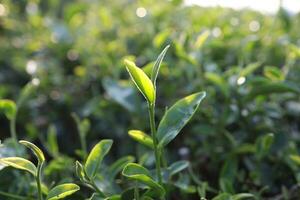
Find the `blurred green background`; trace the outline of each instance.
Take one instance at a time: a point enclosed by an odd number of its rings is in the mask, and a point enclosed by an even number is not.
[[[137,1],[131,0],[0,0],[0,98],[16,100],[22,98],[22,90],[28,82],[34,87],[18,110],[17,123],[17,134],[19,139],[26,139],[36,143],[47,152],[51,165],[46,170],[49,181],[61,180],[67,176],[74,177],[72,170],[74,160],[80,158],[80,141],[77,128],[71,113],[75,113],[82,119],[87,118],[91,124],[87,136],[88,149],[102,138],[110,138],[114,140],[113,152],[107,163],[122,156],[131,154],[140,158],[147,150],[128,138],[127,131],[132,128],[149,132],[146,103],[131,83],[124,67],[123,59],[128,58],[133,60],[147,72],[162,49],[167,45],[171,45],[160,71],[158,82],[157,120],[161,119],[166,107],[171,105],[178,99],[191,93],[203,90],[207,91],[207,97],[194,117],[176,140],[169,145],[167,155],[169,162],[184,159],[191,161],[191,168],[182,179],[172,199],[178,199],[178,192],[182,195],[179,199],[197,199],[196,190],[191,186],[207,182],[212,189],[209,195],[213,196],[216,190],[234,193],[248,191],[259,195],[263,199],[274,198],[281,195],[290,195],[288,199],[293,199],[294,191],[300,181],[300,157],[298,157],[300,141],[300,66],[300,14],[291,14],[282,8],[276,13],[267,15],[251,10],[235,10],[227,8],[203,8],[196,6],[185,6],[181,0],[141,0]],[[9,170],[0,170],[0,189],[6,191],[15,191],[16,180],[9,179]],[[57,136],[58,146],[61,156],[55,157],[47,147],[51,130]],[[2,141],[10,137],[9,124],[4,115],[0,115],[0,137]],[[0,155],[10,154],[6,149],[2,149]],[[153,159],[149,158],[148,166],[153,166]],[[269,133],[273,133],[270,145],[268,139]],[[18,192],[24,194],[24,189]]]

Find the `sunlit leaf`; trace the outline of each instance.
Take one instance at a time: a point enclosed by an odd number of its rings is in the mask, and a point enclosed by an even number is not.
[[[205,31],[198,36],[195,43],[195,47],[197,48],[201,48],[209,36],[210,35],[210,31],[207,30]]]
[[[65,198],[67,196],[71,195],[80,189],[81,188],[77,185],[72,183],[68,183],[60,185],[59,185],[50,190],[48,194],[46,199],[49,200],[55,200]]]
[[[290,155],[289,158],[295,163],[300,166],[300,156],[298,155]]]
[[[84,167],[87,174],[89,178],[94,178],[97,172],[104,157],[109,151],[112,145],[113,141],[112,140],[104,139],[106,140],[102,140],[97,144],[96,144],[89,154],[86,162]]]
[[[136,66],[132,61],[126,60],[125,61],[126,68],[129,73],[131,77],[131,78],[137,87],[144,96],[149,103],[154,103],[155,99],[155,91],[154,86],[153,84],[149,78],[143,71],[143,70]]]
[[[206,93],[204,92],[200,92],[188,96],[178,101],[169,109],[167,111],[160,122],[157,132],[157,137],[159,144],[160,148],[161,147],[165,146],[174,139],[191,118],[196,111],[199,106],[199,105],[202,100],[206,95]]]
[[[0,164],[7,166],[10,166],[17,169],[24,170],[29,172],[33,175],[36,176],[37,172],[37,169],[33,163],[28,160],[25,159],[20,157],[9,157],[5,158],[0,158]]]
[[[264,66],[264,73],[265,77],[266,77],[271,80],[274,81],[283,81],[285,78],[284,73],[277,67],[270,66],[266,66],[265,68]]]
[[[137,141],[138,142],[142,144],[151,148],[154,148],[153,143],[153,141],[151,137],[147,134],[139,130],[130,130],[128,133],[130,137]]]
[[[0,102],[0,112],[4,113],[7,118],[11,120],[16,114],[17,110],[16,105],[13,101],[5,99],[1,99]]]
[[[18,142],[24,145],[30,149],[35,155],[37,158],[39,162],[39,163],[43,163],[45,160],[45,158],[43,152],[35,145],[34,144],[24,140],[21,140]]]
[[[166,53],[170,46],[171,45],[167,45],[160,54],[155,62],[154,67],[153,65],[151,76],[151,80],[154,86],[155,89],[156,87],[156,81],[159,71],[162,61],[164,58]]]
[[[157,192],[158,196],[163,196],[165,193],[165,191],[163,187],[157,183],[152,179],[149,171],[145,168],[135,163],[128,163],[124,168],[122,172],[123,176],[124,176],[130,179],[135,180],[144,184],[148,186]]]

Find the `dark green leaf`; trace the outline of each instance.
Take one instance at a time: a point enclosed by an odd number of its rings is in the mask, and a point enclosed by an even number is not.
[[[165,193],[165,191],[163,187],[157,183],[151,178],[150,173],[147,169],[135,163],[128,163],[124,168],[122,172],[123,176],[124,176],[130,179],[135,180],[144,184],[148,186],[155,191],[158,195],[159,196],[163,196]]]
[[[167,145],[170,142],[176,137],[181,130],[191,118],[196,111],[202,99],[206,96],[206,92],[199,92],[186,97],[182,99],[177,102],[169,109],[167,111],[163,117],[158,127],[157,134],[159,145],[160,148]]]

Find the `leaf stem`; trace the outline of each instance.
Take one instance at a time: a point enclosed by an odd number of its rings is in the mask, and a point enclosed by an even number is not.
[[[38,198],[39,200],[43,200],[42,190],[41,185],[41,177],[42,167],[43,163],[38,163],[37,170],[37,174],[36,179],[38,191]]]
[[[149,113],[150,123],[151,131],[154,147],[155,158],[156,168],[156,173],[158,180],[159,184],[162,184],[161,166],[160,161],[160,155],[157,143],[156,133],[155,116],[155,108],[154,104],[152,104],[148,103],[148,107]]]

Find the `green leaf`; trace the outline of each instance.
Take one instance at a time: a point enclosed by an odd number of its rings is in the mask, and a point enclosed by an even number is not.
[[[135,112],[139,109],[137,105],[140,104],[140,99],[136,97],[136,93],[137,91],[132,86],[130,80],[126,80],[118,81],[112,79],[106,78],[104,78],[102,82],[104,88],[110,98],[131,112]]]
[[[106,139],[101,141],[97,144],[96,144],[90,153],[88,157],[84,167],[87,174],[89,178],[94,178],[104,157],[109,151],[112,145],[113,141],[108,139]]]
[[[245,101],[249,101],[260,95],[265,95],[263,96],[269,95],[275,93],[282,93],[289,92],[297,94],[300,94],[300,92],[299,88],[295,87],[295,86],[288,83],[282,82],[262,82],[262,83],[258,85],[254,83],[252,88],[249,93],[245,98]]]
[[[170,46],[171,45],[167,45],[160,54],[155,62],[154,67],[153,65],[151,76],[151,80],[154,86],[155,89],[156,87],[156,81],[159,71],[162,61],[164,58],[167,51]]]
[[[232,200],[232,195],[231,195],[227,193],[222,193],[218,195],[211,200]]]
[[[264,68],[264,76],[268,78],[273,81],[283,81],[285,79],[285,75],[284,74],[278,67],[271,66],[267,66],[265,67]]]
[[[124,176],[130,179],[135,180],[144,184],[148,186],[155,191],[158,195],[159,196],[163,196],[165,193],[165,191],[163,187],[157,183],[152,179],[149,171],[145,168],[135,163],[128,163],[124,168],[122,172],[123,176]]]
[[[240,71],[239,76],[240,77],[244,77],[252,73],[261,66],[261,63],[259,62],[255,62],[257,63],[252,63],[248,65]]]
[[[289,155],[289,158],[295,163],[300,166],[300,156],[298,155]]]
[[[132,61],[126,60],[125,61],[126,68],[129,73],[131,77],[131,78],[137,87],[144,96],[148,102],[152,104],[153,103],[155,102],[155,91],[154,86],[150,79],[149,78],[144,72],[144,71],[135,65]]]
[[[253,200],[255,196],[253,194],[247,193],[238,193],[240,194],[233,195],[232,198],[233,200],[237,200],[246,199],[253,198]]]
[[[74,193],[80,189],[81,188],[77,185],[72,183],[65,183],[67,184],[62,184],[55,187],[50,190],[48,194],[46,199],[49,200],[55,200],[65,198],[65,197],[70,195]]]
[[[1,99],[0,102],[0,112],[3,112],[8,119],[11,120],[15,117],[17,110],[17,108],[15,102],[14,102],[10,100],[5,99]]]
[[[130,137],[137,141],[138,142],[153,149],[154,147],[152,138],[147,134],[139,130],[130,130],[128,133]]]
[[[84,171],[84,167],[82,165],[79,161],[76,161],[76,169],[75,167],[76,171],[76,174],[82,182],[85,182],[87,179]]]
[[[30,161],[20,157],[8,157],[6,158],[0,158],[0,164],[7,166],[10,166],[17,169],[24,170],[31,173],[32,175],[36,176],[37,172],[37,169],[34,164]]]
[[[256,142],[256,152],[258,157],[261,158],[266,155],[269,151],[273,143],[274,139],[274,134],[272,133],[268,133],[270,134],[267,134],[263,136],[258,138]]]
[[[17,107],[20,107],[30,96],[36,88],[36,86],[31,83],[33,82],[30,82],[26,84],[22,89],[18,99],[17,100],[16,105],[17,103]]]
[[[178,161],[174,163],[169,166],[168,168],[170,175],[171,176],[176,174],[185,169],[189,166],[189,162],[187,161]]]
[[[204,92],[200,92],[188,96],[178,101],[169,109],[167,111],[160,122],[157,132],[157,136],[160,148],[167,145],[168,143],[174,139],[191,118],[196,111],[199,106],[199,105],[202,100],[206,95],[206,93]]]
[[[34,144],[24,140],[21,140],[18,142],[29,148],[34,153],[38,160],[38,162],[42,164],[45,160],[45,158],[43,152],[35,145]]]
[[[53,157],[57,157],[59,154],[59,150],[57,138],[57,131],[54,125],[50,125],[52,126],[49,126],[47,134],[47,149],[51,154]]]
[[[206,30],[200,34],[197,38],[195,44],[195,48],[201,48],[209,36],[210,35],[210,31]]]

